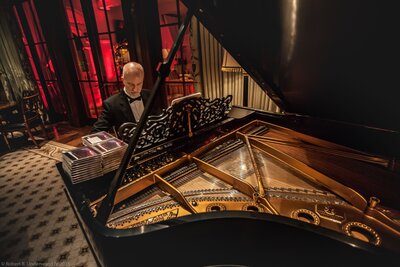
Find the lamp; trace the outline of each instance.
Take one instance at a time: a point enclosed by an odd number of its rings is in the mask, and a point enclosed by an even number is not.
[[[239,72],[243,74],[243,106],[247,107],[248,105],[248,77],[247,73],[231,55],[225,50],[224,51],[224,52],[221,70],[224,72]]]

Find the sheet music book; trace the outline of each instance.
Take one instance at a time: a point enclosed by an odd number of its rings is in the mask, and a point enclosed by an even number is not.
[[[82,141],[83,145],[88,146],[93,145],[98,143],[109,139],[114,138],[114,136],[113,136],[107,132],[103,131],[102,131],[100,132],[99,132],[83,136],[82,139]]]
[[[102,158],[102,162],[103,174],[107,173],[114,170],[118,168],[124,154],[128,146],[128,145],[121,140],[116,138],[112,138],[93,145],[93,149],[94,149],[100,153]]]
[[[75,149],[69,150],[63,153],[63,155],[68,156],[72,161],[85,159],[88,158],[94,157],[99,155],[99,153],[95,150],[90,147],[80,147]]]
[[[172,107],[175,103],[176,104],[184,100],[194,98],[199,98],[201,97],[201,93],[199,92],[197,93],[191,94],[186,96],[180,97],[172,100],[171,105]]]
[[[102,160],[101,153],[89,146],[85,147],[81,147],[66,151],[62,153],[62,165],[64,170],[70,177],[73,184],[95,178],[103,175]]]

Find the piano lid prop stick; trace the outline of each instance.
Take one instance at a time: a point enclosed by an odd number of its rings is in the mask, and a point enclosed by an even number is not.
[[[176,40],[168,56],[167,61],[162,63],[159,69],[158,76],[152,90],[151,94],[140,119],[136,130],[129,143],[129,145],[126,151],[119,167],[110,185],[107,195],[100,205],[98,214],[96,217],[101,224],[105,225],[113,209],[114,205],[113,205],[116,193],[122,182],[126,168],[127,168],[130,160],[135,151],[138,141],[154,103],[155,95],[158,94],[166,78],[169,74],[172,61],[175,56],[177,51],[183,40],[184,34],[190,22],[193,15],[193,11],[190,7],[183,23],[180,27],[178,35]]]

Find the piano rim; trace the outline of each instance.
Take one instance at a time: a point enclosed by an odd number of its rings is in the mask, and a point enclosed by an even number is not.
[[[287,226],[314,234],[330,240],[347,245],[350,250],[351,247],[369,253],[378,257],[386,257],[388,258],[395,257],[397,253],[384,247],[371,244],[343,234],[327,228],[322,227],[295,219],[287,217],[272,214],[241,211],[235,211],[213,212],[192,214],[164,221],[154,224],[146,225],[138,227],[123,229],[108,228],[107,226],[103,225],[92,216],[92,213],[87,201],[83,200],[77,202],[81,204],[77,207],[73,205],[74,212],[78,219],[86,236],[87,234],[86,230],[90,230],[93,234],[102,236],[104,238],[114,238],[118,239],[127,238],[134,238],[138,236],[165,231],[172,228],[178,228],[184,225],[192,226],[195,229],[197,223],[211,221],[214,223],[218,223],[227,219],[235,219],[243,221],[252,220],[262,221],[268,223],[283,224]],[[70,202],[74,200],[66,189],[66,193]],[[74,199],[83,199],[82,196]],[[212,242],[213,238],[207,238]],[[253,240],[258,240],[255,236]]]
[[[84,196],[79,194],[80,198],[76,195],[75,199],[81,199],[77,208],[81,212],[77,212],[74,208],[76,215],[82,219],[84,223],[99,234],[105,237],[115,238],[124,237],[132,237],[144,234],[163,230],[172,227],[178,227],[183,224],[194,224],[200,221],[212,220],[217,221],[228,218],[244,220],[258,220],[275,223],[282,223],[294,227],[309,231],[328,238],[339,241],[353,247],[374,253],[383,254],[392,252],[386,248],[375,246],[369,243],[364,242],[335,231],[323,227],[319,227],[311,224],[287,217],[264,213],[257,213],[241,211],[230,211],[193,214],[172,219],[153,224],[127,229],[116,229],[101,225],[93,216],[89,204],[89,202],[84,200]],[[66,192],[70,199],[71,197],[67,189]],[[241,128],[247,127],[246,126],[240,127]],[[79,215],[82,214],[83,218]]]

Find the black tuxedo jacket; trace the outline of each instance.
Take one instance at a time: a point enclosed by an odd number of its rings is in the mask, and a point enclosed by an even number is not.
[[[120,93],[112,96],[103,101],[103,110],[98,119],[93,126],[92,132],[108,131],[114,126],[117,131],[122,124],[126,122],[136,122],[126,95],[123,90]],[[150,94],[150,90],[142,89],[141,94],[143,103],[145,106]],[[160,112],[158,109],[150,113],[153,114],[159,114]]]

